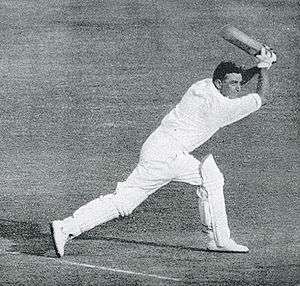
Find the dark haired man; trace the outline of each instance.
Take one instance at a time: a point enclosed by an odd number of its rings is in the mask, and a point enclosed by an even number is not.
[[[224,178],[210,153],[201,162],[189,153],[211,138],[218,129],[237,121],[257,110],[265,103],[268,90],[268,80],[267,71],[276,59],[276,55],[264,47],[258,57],[259,61],[258,66],[247,70],[242,69],[230,62],[223,62],[214,70],[213,79],[204,79],[192,85],[174,109],[164,117],[159,127],[151,134],[143,145],[138,164],[126,181],[118,183],[115,192],[95,199],[75,211],[72,216],[52,222],[51,229],[56,252],[59,257],[63,256],[65,243],[70,239],[101,224],[113,219],[131,214],[133,210],[158,189],[172,181],[184,182],[197,186],[197,192],[199,203],[200,218],[208,239],[207,249],[212,251],[231,252],[249,252],[248,247],[237,244],[231,237],[227,219],[223,192]],[[258,72],[257,92],[240,97],[241,86],[250,80]]]

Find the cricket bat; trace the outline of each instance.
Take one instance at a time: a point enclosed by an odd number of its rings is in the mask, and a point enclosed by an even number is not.
[[[226,25],[221,29],[220,36],[227,41],[241,49],[250,55],[254,56],[260,53],[261,49],[263,46],[263,44],[249,36],[235,27],[231,25]]]

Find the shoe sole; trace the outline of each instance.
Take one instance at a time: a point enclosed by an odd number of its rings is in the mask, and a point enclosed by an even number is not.
[[[55,252],[57,257],[60,258],[62,257],[59,253],[57,248],[54,234],[54,228],[52,223],[49,224],[50,226],[51,235],[54,247]]]

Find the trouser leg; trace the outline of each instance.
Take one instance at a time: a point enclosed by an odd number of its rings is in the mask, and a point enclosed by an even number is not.
[[[95,227],[116,218],[120,216],[127,216],[131,214],[135,208],[141,204],[148,196],[170,181],[168,169],[164,162],[140,162],[125,182],[119,182],[114,193],[102,196],[93,200],[82,206],[74,212],[72,216],[67,218],[63,221],[65,224],[68,232],[74,237]]]
[[[114,203],[114,194],[108,194],[110,195],[105,195],[95,199],[82,206],[75,211],[72,216],[67,218],[63,221],[68,228],[67,232],[71,234],[71,236],[77,236],[82,233],[91,229],[98,225],[99,225],[116,218],[119,217],[119,213]]]
[[[175,175],[174,180],[183,182],[198,186],[197,190],[200,218],[205,230],[208,234],[209,238],[215,240],[217,245],[222,246],[230,237],[230,232],[228,224],[223,191],[224,179],[223,175],[217,166],[212,155],[206,156],[201,162],[190,154],[183,152],[177,154],[177,157],[173,165]]]
[[[176,176],[175,180],[184,182],[198,186],[197,190],[199,211],[201,222],[203,226],[203,230],[208,234],[209,239],[214,239],[218,245],[221,245],[230,238],[230,233],[228,224],[223,191],[224,179],[223,175],[217,166],[212,155],[209,155],[204,158],[202,163],[191,155],[183,152],[180,156],[179,154],[174,164]]]

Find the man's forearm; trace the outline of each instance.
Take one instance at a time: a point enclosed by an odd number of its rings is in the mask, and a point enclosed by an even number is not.
[[[268,100],[269,92],[269,81],[267,68],[262,68],[260,69],[259,70],[259,74],[258,79],[256,92],[260,95],[262,102],[262,104],[266,104]]]
[[[250,81],[253,77],[254,76],[257,74],[259,74],[260,70],[257,66],[253,67],[249,69],[243,71],[242,76],[242,80],[241,84],[243,85]]]

